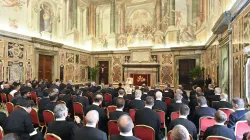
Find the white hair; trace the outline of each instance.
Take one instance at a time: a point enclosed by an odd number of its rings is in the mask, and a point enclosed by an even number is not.
[[[245,119],[248,121],[250,121],[250,111],[245,114]]]
[[[228,98],[228,95],[224,93],[223,92],[220,96],[222,101],[223,99],[225,102]]]
[[[173,128],[172,133],[172,139],[175,140],[189,140],[189,132],[188,131],[184,126],[180,125],[177,125]]]
[[[142,91],[140,90],[136,90],[135,93],[135,98],[141,98],[142,94]]]
[[[158,91],[155,93],[156,99],[162,99],[162,92]]]
[[[216,89],[215,87],[214,93],[217,94],[221,94],[221,88],[217,87]]]
[[[65,104],[59,104],[55,106],[54,110],[55,118],[63,118],[66,117],[64,118],[68,117],[63,115],[65,114],[63,113],[68,112],[67,108]]]
[[[180,94],[183,94],[183,91],[181,89],[177,89],[176,92],[176,93]]]
[[[86,120],[87,124],[94,125],[96,125],[98,123],[99,119],[99,114],[96,110],[93,110],[89,111],[86,115]]]

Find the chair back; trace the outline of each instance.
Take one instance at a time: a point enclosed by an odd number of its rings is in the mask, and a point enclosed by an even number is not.
[[[172,135],[172,130],[168,132],[167,137],[168,140],[173,140]],[[192,136],[189,134],[189,140],[193,140]]]
[[[31,96],[31,100],[32,100],[37,104],[36,100],[37,96],[36,92],[30,92]]]
[[[140,139],[145,140],[155,140],[155,133],[153,128],[149,126],[143,125],[136,125],[134,129],[135,133],[135,136]]]
[[[104,102],[112,102],[112,95],[107,93],[108,94],[104,94]]]
[[[6,103],[7,102],[7,98],[5,93],[1,93],[0,95],[1,97],[2,103]]]
[[[45,135],[45,139],[48,140],[60,140],[62,139],[58,136],[52,133],[48,133]]]
[[[44,121],[46,125],[49,123],[54,121],[55,120],[54,113],[52,111],[48,110],[44,110],[43,113]]]
[[[221,136],[209,136],[209,138],[208,136],[206,140],[231,140],[231,139]]]
[[[0,125],[0,140],[2,140],[2,139],[4,136],[4,132],[2,127]]]
[[[249,132],[250,128],[250,125],[249,127],[247,121],[238,121],[235,126],[235,135],[237,140],[240,139],[244,138],[243,137],[243,134],[247,132]]]
[[[11,102],[13,98],[14,97],[10,94],[8,94],[8,101]]]
[[[227,121],[229,121],[229,116],[234,112],[236,112],[232,109],[228,108],[219,108],[219,110],[223,111],[227,116]]]
[[[32,123],[36,126],[41,126],[40,123],[38,115],[38,113],[37,109],[33,108],[32,109],[30,113],[32,119]]]
[[[73,102],[73,104],[74,114],[77,115],[83,116],[84,112],[83,109],[83,105],[81,103],[77,102]]]
[[[84,96],[81,97],[85,100],[84,101],[89,103],[88,97]]]
[[[205,117],[201,117],[199,120],[199,136],[203,136],[205,131],[206,131],[207,128],[214,125],[215,123],[215,121],[213,117],[207,116],[203,116]]]
[[[212,101],[211,107],[214,107],[215,104],[219,102],[220,101]]]
[[[6,103],[6,109],[7,107],[8,114],[10,114],[14,111],[14,107],[13,103],[9,102]]]
[[[161,121],[161,128],[165,128],[165,112],[161,110],[154,110],[159,114]]]
[[[171,103],[171,98],[170,97],[166,97],[165,100],[165,104],[166,102],[167,107],[169,107]]]
[[[41,101],[41,97],[36,97],[36,101],[38,109],[39,109],[39,104],[38,106],[40,99]]]
[[[88,95],[92,97],[93,97],[93,93],[92,92],[88,92]]]
[[[118,126],[117,121],[113,120],[109,120],[111,121],[108,121],[108,127],[109,137],[113,135],[118,135],[120,132],[118,128]]]
[[[71,98],[73,99],[77,97],[76,95],[72,95]]]
[[[135,109],[130,109],[129,112],[129,114],[131,118],[133,121],[134,123],[135,121],[135,115],[137,110]]]
[[[14,108],[14,110],[21,109],[23,107],[19,105],[16,105]]]
[[[109,119],[109,114],[112,112],[116,111],[117,107],[112,105],[110,106],[108,106],[107,109],[107,115]]]
[[[171,115],[171,120],[175,120],[175,119],[179,118],[180,114],[179,115],[179,111],[175,111],[177,112],[172,112]]]
[[[58,100],[57,103],[58,104],[65,104],[65,105],[67,104],[63,101],[62,100]]]

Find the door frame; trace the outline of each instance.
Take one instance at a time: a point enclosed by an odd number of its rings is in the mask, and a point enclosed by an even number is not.
[[[58,76],[58,69],[59,71],[58,66],[59,68],[58,64],[58,60],[59,52],[57,51],[52,50],[48,50],[38,49],[36,47],[35,52],[35,77],[39,78],[38,77],[39,65],[39,56],[40,54],[43,55],[53,56],[52,72],[52,81],[53,81],[58,78],[59,74]]]
[[[108,75],[109,73],[108,78],[108,83],[111,83],[112,75],[111,71],[112,65],[111,67],[112,63],[112,57],[97,57],[99,58],[95,58],[95,63],[93,64],[98,65],[99,63],[99,61],[108,61],[109,67],[109,68]],[[96,81],[99,82],[99,71],[97,74]]]
[[[179,60],[184,59],[195,59],[196,62],[195,65],[196,66],[201,64],[201,59],[202,59],[200,54],[195,55],[195,54],[193,55],[177,56],[174,57],[174,63],[175,61],[174,66],[174,70],[175,68],[174,75],[174,85],[176,88],[179,84]]]

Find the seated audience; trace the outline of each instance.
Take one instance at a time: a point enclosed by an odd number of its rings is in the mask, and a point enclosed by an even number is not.
[[[50,90],[52,90],[49,95],[50,102],[45,106],[45,110],[49,110],[53,112],[55,107],[57,104],[58,94],[57,90],[53,89]]]
[[[8,117],[5,121],[3,127],[5,134],[13,133],[17,135],[18,136],[20,140],[44,140],[40,131],[36,131],[33,126],[31,117],[29,113],[31,112],[33,104],[28,100],[24,99],[20,99],[17,103],[18,105],[22,106],[22,108],[14,110]]]
[[[19,140],[19,139],[17,135],[13,133],[8,133],[10,134],[4,135],[5,136],[1,139],[4,140]]]
[[[120,134],[119,135],[115,135],[111,136],[110,140],[139,140],[139,139],[133,136],[133,134],[132,130],[134,127],[134,125],[132,119],[131,120],[130,116],[126,115],[123,115],[119,118],[118,123],[118,128],[120,132]]]
[[[201,108],[199,108],[195,110],[193,120],[192,120],[196,126],[197,130],[199,127],[199,119],[204,116],[209,116],[213,117],[215,112],[217,111],[214,108],[208,107],[206,98],[204,96],[200,96],[198,99],[198,103],[200,107]]]
[[[152,108],[154,105],[154,99],[150,96],[149,95],[146,99],[146,103],[145,108],[141,109],[138,110],[135,115],[135,124],[140,125],[145,125],[149,126],[153,128],[155,132],[155,140],[161,140],[162,136],[161,131],[160,133],[160,128],[161,124],[160,117],[156,112],[152,110]]]
[[[189,95],[190,101],[194,96],[194,99],[196,95],[196,91],[197,85],[193,85],[192,88],[192,90],[190,92],[190,97]]]
[[[187,105],[188,105],[188,100],[184,99],[183,95],[183,91],[179,89],[178,90],[177,88],[176,93],[181,95],[182,97],[181,101],[183,101],[181,102]],[[176,102],[176,100],[174,99],[172,99],[171,102],[172,103]]]
[[[135,99],[135,95],[132,94],[132,88],[128,88],[127,91],[126,96],[127,100],[134,100]]]
[[[21,93],[20,92],[16,92],[14,95],[14,96],[11,101],[11,104],[12,102],[15,107],[16,105],[18,100],[21,99],[22,99]]]
[[[131,101],[130,105],[130,109],[140,109],[144,108],[145,105],[143,100],[141,100],[142,92],[141,90],[136,90],[135,93],[135,99]]]
[[[235,140],[236,139],[234,133],[235,132],[231,129],[227,128],[224,124],[226,122],[227,118],[227,116],[223,111],[219,110],[215,113],[215,115],[214,120],[216,121],[215,125],[207,128],[204,134],[203,139],[204,140],[208,139],[207,138],[207,137],[212,136],[222,136],[228,138],[232,140]]]
[[[128,113],[124,112],[123,113],[123,109],[125,105],[125,100],[122,98],[117,98],[116,103],[117,108],[116,111],[110,113],[109,115],[109,119],[112,120],[118,120],[120,116],[121,116]]]
[[[112,99],[113,97],[114,99],[116,92],[114,88],[112,83],[110,83],[108,88],[106,89],[106,93],[108,93],[112,95]]]
[[[99,106],[102,104],[103,100],[103,96],[100,94],[96,94],[94,97],[94,101],[92,105],[87,106],[85,111],[84,114],[86,115],[89,111],[94,110],[96,110],[99,114],[99,116],[98,129],[103,130],[101,131],[107,132],[107,124],[108,120],[107,115],[104,109]]]
[[[149,90],[148,87],[144,87],[142,90],[142,93],[141,100],[145,101],[145,100],[148,95]]]
[[[38,105],[38,112],[39,120],[40,122],[44,122],[43,114],[43,110],[44,111],[46,106],[50,101],[49,94],[49,90],[47,89],[46,88],[43,92],[43,98],[39,100]]]
[[[170,116],[172,112],[176,112],[179,111],[181,105],[183,105],[182,100],[183,97],[182,96],[180,93],[176,93],[175,92],[174,97],[175,102],[172,102],[169,107],[168,110],[168,116]]]
[[[188,100],[188,98],[187,94],[182,85],[178,85],[178,90],[179,88],[182,92],[182,95],[185,100]]]
[[[27,89],[22,89],[24,90],[20,91],[22,98],[28,100],[30,99],[31,95],[30,91]]]
[[[180,107],[179,114],[180,112],[180,116],[179,118],[172,121],[170,123],[168,127],[168,131],[172,130],[175,126],[179,125],[183,125],[188,131],[189,133],[193,138],[195,140],[197,139],[197,129],[193,122],[189,121],[187,118],[187,117],[189,114],[190,110],[188,106],[184,104]]]
[[[125,91],[122,89],[121,88],[118,92],[118,97],[113,98],[113,105],[117,104],[116,103],[116,100],[119,98],[123,98],[125,100],[124,94],[125,96]]]
[[[156,99],[154,102],[153,110],[161,110],[165,112],[166,114],[167,112],[167,108],[166,103],[162,101],[162,93],[159,91],[157,91],[155,95]]]
[[[16,82],[13,83],[14,88],[9,94],[13,96],[14,98],[14,94],[17,92],[19,92],[20,88],[20,84]]]
[[[73,103],[78,102],[82,104],[84,109],[89,105],[89,104],[88,100],[84,100],[84,98],[82,96],[82,91],[78,89],[78,90],[75,91],[76,97],[73,99],[72,100]]]
[[[244,100],[240,98],[233,98],[232,103],[233,107],[235,108],[235,112],[232,113],[229,117],[228,129],[229,128],[230,128],[234,129],[235,127],[236,122],[238,121],[245,120],[245,114],[249,111],[245,109]]]
[[[213,108],[215,108],[217,110],[220,108],[228,108],[233,109],[232,103],[231,105],[228,101],[227,103],[228,95],[224,93],[223,92],[220,96],[220,101],[216,103],[214,103]]]
[[[116,88],[116,92],[115,97],[118,97],[118,91],[121,89],[125,90],[123,89],[125,88],[123,88],[121,83],[119,83],[118,86],[118,88]]]
[[[9,84],[5,84],[4,83],[3,88],[4,89],[0,90],[0,93],[5,93],[7,96],[11,91],[11,89]]]
[[[215,95],[214,89],[214,85],[213,84],[209,84],[208,86],[208,90],[205,92],[205,96],[207,99],[210,95],[211,96]]]
[[[174,97],[174,91],[170,88],[170,84],[166,84],[165,88],[162,94],[164,98],[168,97],[173,99]]]
[[[81,88],[82,94],[82,96],[84,96],[88,98],[89,104],[92,104],[93,99],[92,98],[88,93],[89,92],[87,87],[83,88]]]
[[[3,126],[4,123],[7,117],[7,116],[4,112],[0,111],[0,126]]]
[[[80,140],[84,139],[89,140],[107,140],[107,134],[104,132],[96,128],[96,126],[98,122],[100,117],[99,118],[99,114],[98,111],[94,110],[89,111],[86,115],[85,120],[86,118],[86,124],[87,122],[86,126],[75,131],[75,134],[72,140]]]
[[[198,98],[201,96],[204,96],[203,92],[198,92],[196,93],[196,97],[197,98],[190,100],[189,105],[190,109],[190,113],[192,116],[197,106],[199,106],[198,102]]]
[[[65,93],[66,91],[66,85],[63,83],[61,83],[59,87],[59,91],[61,91],[58,93],[63,94],[67,94]]]
[[[245,114],[245,118],[247,121],[249,127],[250,125],[250,112],[248,112]],[[250,132],[246,132],[245,134],[244,132],[243,139],[243,140],[247,140],[247,137],[250,133]],[[250,131],[250,130],[249,129],[249,131]]]
[[[213,103],[212,105],[213,101],[220,101],[221,88],[217,87],[216,89],[215,87],[214,93],[215,91],[215,95],[208,96],[208,99],[211,106],[213,105]]]
[[[68,115],[68,110],[65,104],[59,104],[55,106],[54,111],[55,117],[55,121],[48,124],[48,133],[53,133],[60,137],[63,140],[71,140],[74,135],[75,135],[74,133],[77,128],[77,127],[81,127],[80,121],[81,121],[79,117],[75,116],[75,123],[73,122],[67,122],[66,119]]]
[[[155,86],[152,86],[148,93],[148,96],[154,97],[155,99]]]
[[[180,125],[177,125],[173,128],[172,133],[172,140],[190,140],[188,131],[184,126]]]

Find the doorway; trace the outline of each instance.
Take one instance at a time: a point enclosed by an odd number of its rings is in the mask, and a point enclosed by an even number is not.
[[[43,55],[39,54],[39,63],[38,78],[41,79],[46,79],[51,82],[52,80],[52,74],[53,58],[54,60],[53,56]]]
[[[108,84],[109,78],[109,61],[98,61],[98,64],[100,68],[99,69],[99,83],[101,83]]]
[[[179,84],[180,84],[185,88],[183,89],[190,90],[192,89],[191,79],[192,80],[189,75],[189,70],[194,68],[196,63],[196,60],[194,59],[180,59],[179,62]]]

